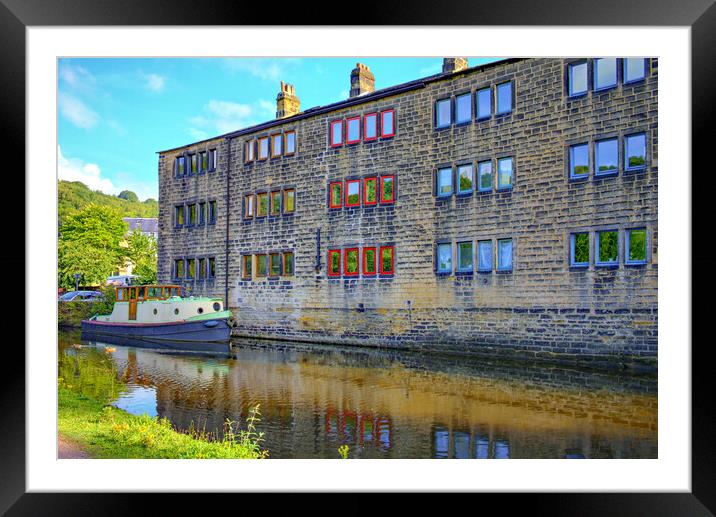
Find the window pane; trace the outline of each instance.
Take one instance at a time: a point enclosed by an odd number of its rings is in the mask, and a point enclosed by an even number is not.
[[[507,270],[512,269],[512,239],[503,239],[498,241],[498,269],[503,270]]]
[[[295,133],[293,132],[288,132],[290,133],[286,133],[286,153],[289,154],[293,154],[295,151]]]
[[[188,206],[189,212],[189,224],[192,225],[196,224],[196,204],[192,204]]]
[[[437,102],[437,127],[446,127],[450,125],[451,121],[451,112],[450,99],[446,99]]]
[[[202,171],[206,171],[208,167],[208,156],[206,152],[202,152],[200,156],[201,156],[201,169]]]
[[[381,202],[392,202],[394,199],[394,181],[393,177],[381,177],[382,190],[381,193]]]
[[[271,193],[271,211],[272,215],[280,214],[281,210],[281,191],[276,191]]]
[[[570,147],[570,175],[573,177],[588,175],[589,171],[589,149],[588,144],[581,144]]]
[[[294,271],[294,257],[292,252],[285,252],[284,255],[284,275],[293,275]]]
[[[618,143],[617,139],[613,139],[596,142],[596,160],[597,164],[596,173],[598,174],[618,170]]]
[[[329,273],[337,275],[340,274],[340,252],[336,251],[329,251]]]
[[[243,261],[242,276],[245,278],[251,278],[252,272],[252,256],[250,255],[244,255],[243,257]]]
[[[467,94],[456,97],[456,122],[460,123],[463,122],[469,122],[472,118],[472,109],[471,94]]]
[[[493,266],[492,267],[493,256],[492,245],[492,241],[479,241],[478,244],[478,269],[481,271],[491,271]]]
[[[443,272],[452,272],[452,246],[449,242],[444,244],[439,244],[437,248],[437,267],[438,271]]]
[[[273,135],[272,138],[272,156],[277,156],[281,155],[282,151],[282,137],[279,133],[278,135]]]
[[[492,161],[486,161],[478,163],[479,181],[479,189],[482,191],[491,190],[493,185],[492,174]]]
[[[486,88],[478,91],[477,94],[477,115],[478,119],[490,118],[492,109],[492,97],[490,88]]]
[[[336,145],[342,143],[342,122],[339,121],[331,124],[331,144]]]
[[[340,207],[342,204],[342,183],[332,183],[331,186],[331,203],[330,203],[332,207]]]
[[[446,195],[450,195],[453,191],[452,182],[452,168],[444,168],[438,170],[438,178],[437,190],[438,196]]]
[[[637,135],[631,135],[626,137],[625,142],[625,168],[630,169],[641,168],[645,166],[646,146],[645,134],[639,134]]]
[[[587,62],[569,66],[569,94],[574,95],[587,92]]]
[[[473,242],[461,242],[457,244],[458,250],[458,269],[461,271],[473,271]]]
[[[356,205],[360,204],[360,181],[346,181],[346,205]]]
[[[269,147],[269,143],[268,138],[263,138],[259,139],[259,158],[264,159],[268,157]]]
[[[350,249],[346,251],[346,263],[345,265],[347,274],[357,274],[359,266],[358,263],[358,249]]]
[[[364,249],[364,273],[372,274],[376,272],[376,251],[374,248]]]
[[[365,139],[372,139],[377,137],[377,117],[375,114],[365,115],[364,128],[364,135]]]
[[[209,258],[208,261],[209,268],[208,275],[209,277],[213,278],[216,276],[215,265],[215,258]]]
[[[389,136],[394,134],[394,113],[391,111],[382,112],[382,136]]]
[[[281,262],[280,255],[278,253],[270,254],[270,276],[276,276],[280,275],[280,268]]]
[[[257,260],[257,266],[256,270],[257,272],[257,276],[266,276],[267,272],[267,256],[265,255],[258,255],[256,256]]]
[[[504,158],[498,160],[498,188],[506,188],[512,186],[513,164],[513,158]]]
[[[347,141],[352,142],[360,140],[360,121],[359,117],[354,119],[347,120]]]
[[[249,217],[253,216],[253,196],[251,195],[247,195],[249,196],[245,196],[245,217]]]
[[[624,82],[634,81],[645,78],[645,58],[624,58]]]
[[[190,158],[191,169],[191,173],[195,174],[197,171],[197,158],[196,154],[192,154]]]
[[[284,193],[284,212],[287,213],[293,212],[295,208],[295,190],[285,190]]]
[[[594,60],[594,73],[595,89],[598,89],[616,85],[617,79],[617,58],[602,58]]]
[[[190,259],[188,260],[187,261],[187,278],[194,278],[195,270],[195,263],[194,259]]]
[[[175,207],[176,220],[178,225],[183,225],[184,223],[184,207],[182,206],[178,206],[180,207]]]
[[[618,258],[618,252],[617,231],[604,231],[598,233],[598,261],[601,263],[609,263],[616,262]]]
[[[628,262],[646,262],[646,229],[636,229],[634,230],[628,230],[627,234],[628,250]]]
[[[458,179],[459,177],[458,190],[460,192],[471,192],[473,189],[473,165],[463,165],[458,167]]]
[[[512,82],[507,82],[497,86],[497,113],[507,113],[512,111]]]
[[[376,203],[377,199],[377,192],[376,188],[377,184],[377,178],[370,178],[365,180],[364,184],[364,188],[365,204],[371,204]]]
[[[573,243],[572,241],[572,264],[589,264],[589,234],[587,233],[572,234]]]
[[[269,204],[268,196],[265,192],[257,195],[257,216],[264,216],[268,214],[268,210]]]
[[[177,159],[177,175],[181,176],[185,174],[185,168],[184,157],[180,157],[178,158]]]
[[[393,247],[383,247],[380,249],[381,257],[381,273],[393,273]]]

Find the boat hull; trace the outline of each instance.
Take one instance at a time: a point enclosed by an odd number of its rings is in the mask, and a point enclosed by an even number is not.
[[[231,329],[226,319],[214,319],[210,320],[175,322],[169,323],[135,324],[82,320],[82,340],[110,341],[114,344],[129,346],[139,346],[190,351],[229,351]]]

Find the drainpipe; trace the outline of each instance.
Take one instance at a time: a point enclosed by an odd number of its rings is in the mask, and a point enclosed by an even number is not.
[[[229,231],[230,209],[230,184],[231,162],[231,138],[229,137],[225,139],[228,147],[226,180],[226,224],[225,247],[225,290],[224,305],[225,309],[229,309],[228,291],[229,291],[228,281],[229,277]]]

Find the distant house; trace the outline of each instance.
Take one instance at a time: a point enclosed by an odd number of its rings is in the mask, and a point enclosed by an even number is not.
[[[138,230],[144,235],[151,236],[156,240],[158,237],[158,218],[140,218],[126,217],[122,219],[129,224],[129,233]]]

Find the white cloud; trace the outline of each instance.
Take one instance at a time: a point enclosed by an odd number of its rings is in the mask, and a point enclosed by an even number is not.
[[[273,119],[275,115],[275,103],[262,98],[251,104],[244,104],[227,101],[211,99],[204,107],[200,115],[190,118],[189,122],[194,126],[188,129],[190,134],[200,140],[207,138],[207,132],[222,134],[234,131]]]
[[[58,92],[58,101],[59,109],[63,116],[75,125],[84,129],[89,129],[95,126],[99,118],[98,114],[88,107],[81,101],[75,97],[63,92]]]
[[[418,74],[420,77],[424,77],[437,74],[442,71],[442,62],[438,62],[433,65],[428,66],[423,68],[419,70]]]
[[[143,74],[143,77],[146,82],[146,87],[150,90],[157,93],[162,92],[164,88],[166,83],[166,78],[157,74],[150,73],[152,74]]]
[[[59,76],[61,81],[68,87],[74,90],[86,93],[92,92],[95,88],[97,81],[94,75],[84,68],[80,66],[67,63],[59,65]]]
[[[288,69],[300,63],[302,59],[296,58],[284,58],[280,59],[270,58],[227,58],[222,60],[222,64],[227,71],[232,73],[241,72],[247,72],[253,76],[261,79],[274,81],[287,80],[285,76],[288,72]]]

